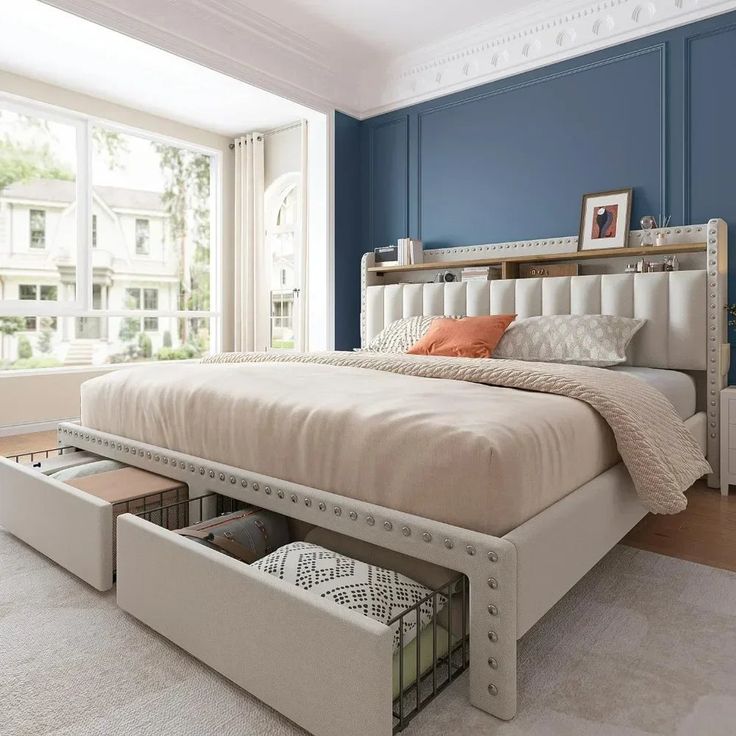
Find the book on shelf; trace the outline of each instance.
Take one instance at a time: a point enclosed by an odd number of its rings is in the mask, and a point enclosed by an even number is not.
[[[410,265],[421,264],[423,261],[423,246],[421,240],[410,238],[400,238],[397,243],[398,249],[398,259],[399,265]]]
[[[486,281],[500,278],[501,272],[499,267],[491,266],[473,266],[463,268],[461,272],[461,281]]]

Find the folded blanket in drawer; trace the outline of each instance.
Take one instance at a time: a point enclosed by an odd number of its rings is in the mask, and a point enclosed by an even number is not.
[[[431,594],[432,590],[397,572],[361,562],[316,545],[305,542],[293,542],[253,563],[254,567],[319,596],[391,626],[394,632],[394,652],[411,641],[417,636],[417,616],[414,607]],[[419,605],[419,625],[422,629],[445,604],[447,598],[438,594]],[[402,614],[411,611],[399,621],[395,619]],[[403,631],[403,641],[400,635],[400,623]]]

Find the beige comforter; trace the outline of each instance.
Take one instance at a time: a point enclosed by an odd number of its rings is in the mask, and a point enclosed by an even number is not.
[[[711,469],[700,448],[668,400],[658,390],[619,373],[581,366],[518,361],[359,353],[286,354],[258,353],[224,353],[207,358],[208,362],[265,362],[280,361],[357,367],[406,375],[477,383],[565,396],[585,402],[599,413],[612,429],[619,451],[645,507],[651,512],[673,514],[683,510],[687,504],[684,491]]]
[[[499,535],[507,532],[619,461],[615,439],[602,414],[606,413],[646,504],[655,510],[672,512],[685,506],[682,491],[709,469],[701,453],[664,396],[636,379],[600,370],[500,361],[377,356],[336,353],[303,356],[271,353],[214,355],[209,364],[159,365],[120,371],[86,382],[82,388],[82,423],[89,427],[487,533]],[[521,392],[505,385],[532,388]],[[433,376],[458,379],[437,381]]]

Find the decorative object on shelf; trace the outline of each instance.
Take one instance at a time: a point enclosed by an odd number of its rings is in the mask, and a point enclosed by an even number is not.
[[[583,195],[578,243],[578,250],[588,250],[624,247],[628,244],[629,224],[631,210],[632,192],[631,188]]]
[[[389,265],[399,265],[399,250],[397,245],[390,245],[386,246],[378,247],[374,249],[374,260],[376,265],[388,266]]]
[[[579,264],[544,264],[523,263],[519,265],[519,278],[548,277],[575,276],[579,275]]]
[[[655,246],[661,247],[666,245],[668,232],[667,229],[671,220],[671,215],[666,216],[657,232],[655,240]]]
[[[434,281],[440,283],[446,283],[453,282],[457,280],[456,274],[450,271],[442,271],[435,277]]]
[[[679,271],[679,262],[676,254],[670,257],[666,257],[664,263],[664,270],[668,272]]]
[[[645,215],[640,220],[641,233],[640,234],[640,246],[644,247],[653,245],[652,238],[652,230],[657,227],[656,218],[652,215]]]

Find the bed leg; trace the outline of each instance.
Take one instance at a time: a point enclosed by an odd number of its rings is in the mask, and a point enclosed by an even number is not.
[[[473,705],[503,720],[510,720],[515,716],[517,705],[517,650],[516,625],[517,621],[516,602],[516,550],[513,544],[500,540],[497,548],[485,550],[481,559],[483,564],[470,580],[470,700]]]

